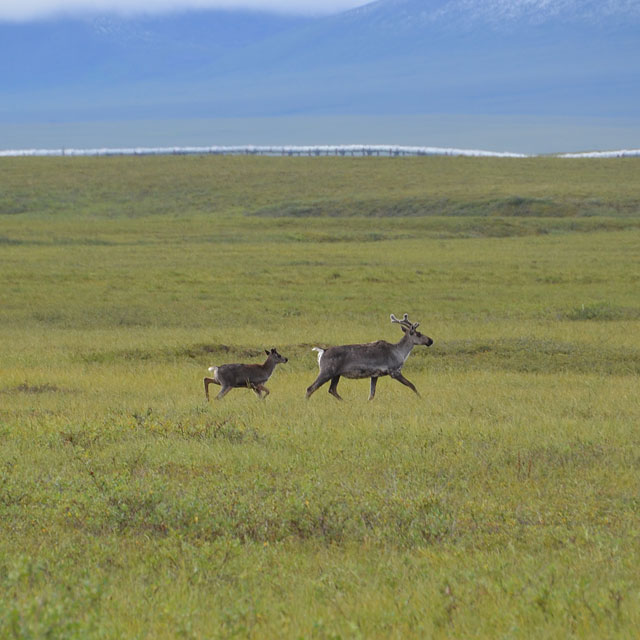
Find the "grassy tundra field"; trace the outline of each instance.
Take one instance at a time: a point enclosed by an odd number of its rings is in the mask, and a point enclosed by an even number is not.
[[[124,157],[0,159],[0,638],[637,638],[640,617],[640,160],[405,158]],[[367,403],[368,381],[341,381],[342,404],[320,389],[306,402],[304,392],[318,372],[313,347],[402,337],[388,315],[407,312],[435,342],[431,348],[416,347],[402,371],[421,390],[421,398],[388,377],[380,379],[375,400]],[[205,403],[202,379],[211,364],[261,361],[272,346],[289,359],[268,382],[272,394],[263,402],[248,390],[234,390],[221,402]]]

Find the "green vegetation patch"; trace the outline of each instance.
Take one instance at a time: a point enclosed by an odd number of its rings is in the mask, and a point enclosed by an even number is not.
[[[251,216],[284,218],[341,217],[367,217],[380,218],[442,216],[460,216],[479,217],[494,216],[517,217],[567,217],[604,215],[612,213],[611,207],[597,205],[592,202],[563,202],[547,199],[510,196],[498,199],[464,202],[447,199],[427,199],[405,198],[394,200],[368,200],[351,202],[337,201],[307,202],[286,202],[266,207],[250,212]]]
[[[500,370],[527,373],[596,373],[602,375],[640,375],[640,348],[615,348],[594,344],[560,342],[555,340],[528,338],[517,339],[477,341],[464,340],[456,341],[445,341],[429,353],[429,358],[422,357],[421,360],[428,368],[430,359],[435,359],[437,364],[431,365],[448,369]]]
[[[371,200],[335,200],[282,202],[247,212],[248,216],[271,219],[324,220],[345,219],[339,232],[312,233],[309,229],[303,234],[289,236],[291,240],[316,242],[365,241],[410,237],[399,229],[380,225],[380,221],[388,222],[397,219],[423,219],[422,232],[443,237],[510,237],[556,233],[609,231],[639,228],[640,222],[636,214],[640,214],[640,207],[636,201],[611,205],[588,198],[584,200],[569,200],[515,196],[477,200],[437,198],[404,198]],[[350,233],[346,222],[359,218],[375,219],[377,230],[373,232]]]
[[[15,394],[20,394],[35,395],[53,393],[67,393],[68,391],[50,383],[32,384],[25,382],[5,390],[0,390],[0,393]]]
[[[239,158],[183,157],[0,159],[0,534],[0,638],[284,638],[633,638],[640,627],[639,473],[640,282],[637,159],[608,160],[416,158]],[[406,312],[435,343],[413,351],[402,370],[421,396],[386,376],[379,381],[375,401],[368,402],[369,380],[340,379],[341,403],[327,393],[327,384],[306,401],[305,390],[318,374],[317,354],[310,347],[400,339],[403,333],[388,318]],[[288,358],[266,383],[272,394],[262,402],[248,389],[235,389],[221,401],[205,401],[202,380],[213,363],[264,361],[264,349],[275,347]]]
[[[578,307],[569,310],[562,314],[565,319],[576,321],[609,321],[636,320],[640,319],[640,308],[634,307],[627,307],[615,305],[608,302],[595,302],[591,304],[583,304]]]

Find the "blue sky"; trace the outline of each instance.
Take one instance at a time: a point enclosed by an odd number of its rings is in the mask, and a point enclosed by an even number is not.
[[[191,9],[221,8],[226,9],[253,9],[302,14],[315,14],[330,13],[348,9],[365,4],[371,0],[1,0],[0,5],[0,20],[21,21],[66,14],[105,12],[116,12],[125,14],[138,13],[150,13]]]

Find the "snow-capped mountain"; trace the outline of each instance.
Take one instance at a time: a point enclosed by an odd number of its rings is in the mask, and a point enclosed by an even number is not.
[[[490,24],[497,28],[509,27],[514,22],[527,23],[531,25],[539,25],[552,20],[561,20],[571,24],[579,22],[600,26],[604,20],[624,21],[640,19],[640,4],[635,0],[432,0],[379,0],[353,10],[349,14],[370,20],[387,20],[393,15],[393,23],[403,22],[407,24],[424,26],[436,23],[450,23],[470,26],[481,23]]]
[[[323,18],[288,17],[254,12],[205,11],[132,18],[109,16],[18,24],[0,23],[0,119],[93,119],[143,117],[315,114],[489,113],[637,116],[640,99],[640,1],[634,0],[379,0],[359,8]]]

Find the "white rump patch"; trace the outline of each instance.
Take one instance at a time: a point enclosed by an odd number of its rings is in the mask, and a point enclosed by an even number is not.
[[[323,354],[324,354],[325,350],[321,348],[317,347],[313,347],[312,350],[312,351],[316,351],[318,353],[317,358],[319,367],[320,366],[320,362]]]

